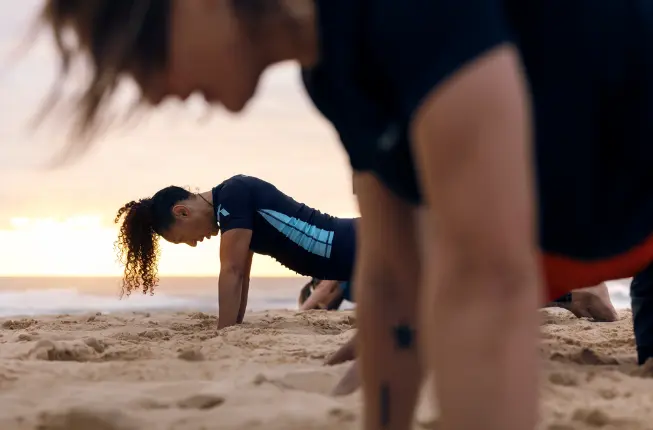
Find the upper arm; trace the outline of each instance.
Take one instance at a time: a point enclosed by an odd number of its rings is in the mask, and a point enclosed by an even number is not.
[[[417,111],[412,124],[412,135],[417,155],[416,160],[426,203],[437,211],[442,224],[437,234],[443,238],[468,247],[475,247],[485,253],[494,253],[498,247],[507,252],[523,253],[525,244],[534,240],[534,189],[529,111],[524,83],[520,73],[516,54],[513,49],[504,46],[489,52],[457,72],[450,80],[427,96]]]
[[[254,211],[255,211],[254,197],[249,186],[243,181],[233,178],[224,185],[220,191],[218,205],[216,209],[216,217],[221,231],[223,235],[231,229],[246,229],[251,230],[253,227]]]
[[[229,270],[237,273],[240,275],[247,275],[250,268],[252,254],[250,250],[250,246],[252,231],[248,229],[236,228],[228,231],[222,234],[220,246],[220,254],[221,270]]]
[[[402,117],[407,123],[421,189],[425,203],[436,212],[440,226],[437,233],[438,242],[487,256],[525,255],[525,251],[534,240],[534,216],[530,123],[526,86],[516,49],[511,44],[511,31],[506,18],[503,2],[499,0],[433,1],[414,0],[401,7],[399,1],[394,4],[404,13],[398,17],[407,23],[395,29],[388,28],[386,52],[377,54],[385,59],[384,67]],[[495,253],[499,246],[507,253]]]
[[[227,269],[243,274],[248,273],[251,262],[250,245],[251,241],[255,206],[250,187],[243,181],[233,177],[220,190],[216,216],[221,232],[220,256],[221,270]]]
[[[378,13],[388,15],[383,20],[383,15],[374,21],[379,25],[373,31],[377,42],[372,48],[375,58],[379,63],[387,80],[388,88],[404,119],[410,121],[429,94],[463,67],[497,46],[511,42],[511,31],[506,19],[504,2],[500,0],[441,0],[437,1],[409,0],[401,2],[386,0]],[[386,25],[388,21],[394,22],[392,26]]]

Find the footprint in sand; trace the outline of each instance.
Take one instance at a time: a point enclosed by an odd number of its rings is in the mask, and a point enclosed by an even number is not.
[[[292,371],[278,377],[267,377],[263,375],[257,375],[253,381],[255,385],[259,385],[265,382],[272,384],[284,389],[296,390],[327,395],[330,394],[334,386],[339,381],[339,375],[330,371],[306,370]]]
[[[94,410],[91,408],[79,407],[75,407],[67,410],[52,412],[45,412],[40,414],[36,429],[42,430],[136,430],[141,427],[138,423],[124,415],[124,413],[118,410]]]
[[[103,342],[93,337],[88,337],[84,339],[84,343],[94,349],[95,351],[96,352],[100,354],[104,352],[104,350],[108,348],[107,347]]]
[[[42,340],[38,341],[32,349],[26,354],[25,358],[34,360],[57,361],[75,361],[79,362],[100,361],[128,361],[150,357],[152,354],[150,350],[142,347],[131,347],[127,348],[113,347],[107,351],[108,346],[104,342],[93,337],[89,337],[82,340],[68,341],[60,341]]]
[[[613,365],[620,364],[616,358],[599,353],[591,349],[584,348],[581,350],[576,352],[565,354],[559,353],[555,353],[550,357],[552,361],[565,362],[570,362],[579,364],[598,365]]]
[[[27,333],[22,333],[17,336],[17,340],[20,342],[28,342],[33,340],[33,336]]]
[[[226,400],[222,395],[208,394],[199,394],[190,396],[180,400],[175,403],[171,403],[151,398],[143,399],[137,402],[139,406],[145,409],[167,409],[175,407],[175,406],[181,409],[187,409],[208,410],[222,405]]]
[[[225,402],[225,398],[221,396],[217,395],[209,394],[197,394],[181,400],[177,402],[177,407],[184,409],[195,409],[204,410],[211,409],[217,407],[221,405]]]
[[[196,348],[190,348],[178,350],[178,358],[182,360],[194,362],[200,361],[204,361],[205,358],[200,349]]]
[[[569,387],[578,385],[578,379],[576,375],[572,373],[566,372],[555,372],[549,375],[549,380],[552,384],[562,386],[567,386]]]
[[[634,428],[633,426],[634,422],[628,419],[612,417],[602,410],[594,408],[588,409],[582,408],[577,410],[573,413],[572,418],[574,421],[582,423],[592,428],[600,428],[608,426],[616,428]]]

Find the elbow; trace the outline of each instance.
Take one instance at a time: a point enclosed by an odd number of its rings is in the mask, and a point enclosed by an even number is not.
[[[230,277],[236,277],[240,278],[244,277],[245,271],[246,270],[242,267],[237,265],[229,264],[225,264],[227,265],[223,265],[222,264],[220,273]]]

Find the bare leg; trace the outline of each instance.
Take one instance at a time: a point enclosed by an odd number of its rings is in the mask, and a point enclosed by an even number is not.
[[[360,337],[359,348],[360,358],[358,364],[363,387],[364,407],[364,429],[369,430],[390,429],[403,430],[410,428],[421,378],[417,344],[414,329],[418,320],[416,313],[418,289],[418,254],[413,227],[413,208],[391,195],[371,174],[357,174],[355,180],[362,217],[358,231],[358,251],[355,278],[358,319]]]

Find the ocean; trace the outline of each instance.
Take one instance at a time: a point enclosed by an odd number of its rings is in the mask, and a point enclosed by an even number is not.
[[[44,314],[70,314],[90,312],[110,313],[114,312],[167,310],[180,311],[195,310],[214,313],[217,309],[217,294],[218,290],[217,277],[163,277],[153,297],[136,292],[119,300],[120,278],[47,277],[31,278],[24,277],[4,278],[0,277],[0,317],[25,316]],[[308,278],[292,277],[294,278],[252,278],[250,285],[250,293],[247,310],[282,309],[297,309],[297,300],[300,288],[307,282]],[[628,280],[620,280],[608,283],[614,305],[618,308],[629,308]]]

